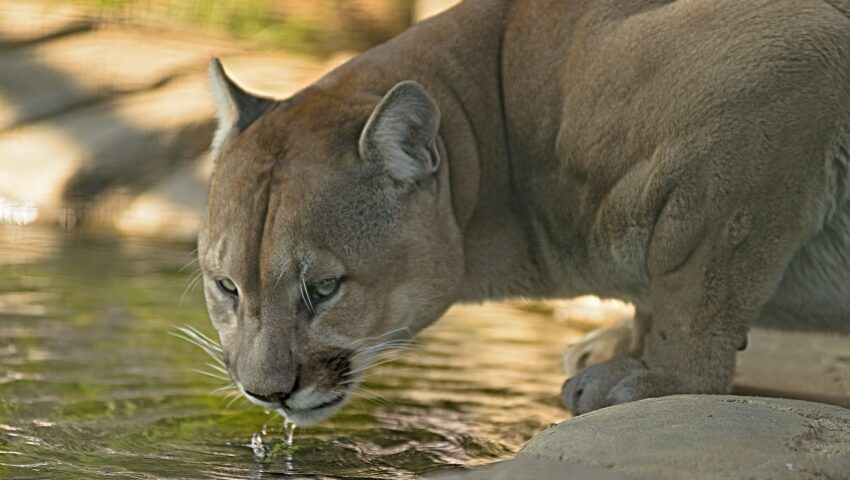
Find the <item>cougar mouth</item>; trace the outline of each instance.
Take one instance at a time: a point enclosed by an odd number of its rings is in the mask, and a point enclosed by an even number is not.
[[[347,393],[343,392],[332,398],[331,399],[312,407],[307,408],[301,410],[310,411],[319,410],[325,408],[336,405],[345,399]]]
[[[283,405],[276,411],[281,415],[291,422],[298,425],[307,425],[317,423],[330,416],[344,401],[348,395],[348,388],[327,400],[315,405],[296,408],[293,408]]]

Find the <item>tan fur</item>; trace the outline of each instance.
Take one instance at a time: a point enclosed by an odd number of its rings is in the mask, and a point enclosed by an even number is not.
[[[562,358],[562,369],[568,379],[574,377],[587,367],[598,364],[619,356],[630,356],[638,353],[636,342],[639,336],[635,334],[633,319],[627,319],[614,326],[594,330],[587,334],[576,342],[568,345],[565,349]]]
[[[291,99],[270,104],[227,88],[223,71],[212,69],[215,92],[236,92],[237,120],[227,116],[232,100],[220,101],[226,123],[219,135],[207,220],[199,241],[209,309],[228,356],[229,371],[245,390],[265,395],[279,391],[293,397],[281,410],[301,424],[322,419],[337,407],[306,410],[347,389],[332,364],[360,346],[416,332],[434,321],[453,302],[517,296],[564,297],[590,293],[634,302],[642,320],[639,351],[588,368],[565,385],[565,402],[577,414],[616,403],[675,393],[725,393],[730,386],[735,354],[753,320],[772,311],[796,318],[850,323],[850,2],[839,0],[471,0],[352,60]],[[297,278],[303,270],[310,281],[343,274],[347,279],[336,296],[311,319],[301,306]],[[223,298],[213,279],[231,277],[241,290],[238,303]],[[372,135],[367,124],[382,127]]]

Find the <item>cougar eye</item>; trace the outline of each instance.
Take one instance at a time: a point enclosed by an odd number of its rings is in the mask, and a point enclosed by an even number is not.
[[[308,286],[308,292],[310,296],[310,300],[314,303],[320,302],[332,296],[338,289],[340,282],[340,278],[327,278]]]
[[[216,279],[216,283],[221,290],[229,295],[238,296],[238,289],[234,282],[228,278]]]

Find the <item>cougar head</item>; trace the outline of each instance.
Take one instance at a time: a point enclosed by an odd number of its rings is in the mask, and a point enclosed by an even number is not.
[[[211,88],[218,112],[219,127],[211,146],[215,162],[204,223],[199,238],[199,259],[203,273],[206,303],[213,325],[218,332],[228,373],[251,402],[276,410],[297,424],[312,424],[329,416],[349,398],[376,352],[411,336],[438,318],[457,296],[464,270],[461,235],[451,207],[449,181],[439,137],[440,110],[421,86],[408,80],[377,94],[357,91],[338,83],[311,87],[282,102],[249,94],[228,77],[216,59],[210,65]]]

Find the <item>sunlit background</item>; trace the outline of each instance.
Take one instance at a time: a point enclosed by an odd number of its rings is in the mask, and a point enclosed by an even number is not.
[[[252,92],[279,97],[287,96],[353,56],[456,2],[449,0],[144,0],[36,1],[0,0],[0,476],[11,478],[256,478],[286,474],[354,478],[408,478],[452,466],[468,467],[506,458],[543,427],[570,416],[558,402],[563,348],[595,328],[616,325],[633,314],[629,305],[591,297],[559,302],[520,302],[456,307],[420,337],[419,344],[372,371],[360,398],[327,423],[296,431],[292,445],[287,445],[280,418],[215,391],[227,386],[201,350],[173,336],[176,326],[189,325],[214,337],[195,283],[194,246],[211,166],[205,153],[213,130],[213,108],[205,84],[208,58],[219,55],[234,78]],[[774,393],[841,403],[850,395],[850,361],[826,373],[810,354],[796,355],[793,367],[779,378],[773,365],[788,352],[785,337],[764,330],[764,345],[749,353],[737,382],[742,391]],[[847,341],[798,335],[793,342],[809,342],[812,351],[840,354]]]

